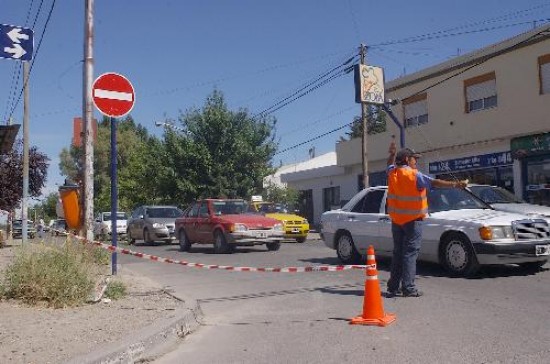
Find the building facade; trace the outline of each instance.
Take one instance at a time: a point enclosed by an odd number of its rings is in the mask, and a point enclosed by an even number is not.
[[[468,179],[472,182],[503,186],[531,203],[550,205],[550,26],[546,25],[509,39],[401,78],[386,83],[386,100],[393,100],[391,110],[404,127],[403,131],[388,117],[385,132],[368,136],[368,169],[370,185],[386,184],[385,171],[389,144],[395,136],[398,145],[402,134],[404,145],[424,154],[418,165],[420,170],[437,178],[450,179]],[[281,181],[300,190],[310,190],[313,197],[313,224],[318,223],[320,215],[325,211],[348,200],[362,188],[361,138],[336,143],[336,165],[327,167],[314,178],[315,170],[281,174]]]

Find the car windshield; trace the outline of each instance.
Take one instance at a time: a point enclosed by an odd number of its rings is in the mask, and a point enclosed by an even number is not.
[[[505,189],[500,187],[490,186],[472,186],[468,188],[472,191],[471,192],[485,202],[489,204],[500,203],[523,203],[524,201]]]
[[[14,220],[12,225],[14,226],[12,227],[22,227],[22,220]],[[30,220],[27,220],[27,225],[30,226],[34,223]]]
[[[183,211],[177,208],[167,207],[156,207],[154,208],[147,208],[147,212],[146,213],[148,218],[175,218],[180,217],[183,215]]]
[[[288,209],[282,204],[276,203],[263,203],[258,206],[258,212],[263,213],[288,213]]]
[[[117,213],[117,220],[127,220],[127,218],[126,213],[122,212],[118,212],[120,213]],[[104,221],[109,220],[111,220],[111,213],[103,213],[103,219]]]
[[[429,212],[432,213],[442,211],[468,209],[488,209],[492,208],[467,191],[462,189],[440,188],[435,188],[428,192],[428,200]]]
[[[215,215],[241,214],[242,214],[248,211],[248,204],[243,200],[225,200],[223,201],[213,201],[213,211]]]

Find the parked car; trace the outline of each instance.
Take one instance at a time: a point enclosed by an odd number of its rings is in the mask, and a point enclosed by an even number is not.
[[[531,217],[540,217],[544,218],[548,221],[550,221],[550,207],[541,205],[531,204],[526,202],[509,191],[503,188],[495,186],[475,184],[470,184],[468,188],[471,192],[496,210],[506,211],[519,213],[527,215]]]
[[[53,222],[50,227],[50,231],[52,235],[58,236],[67,232],[67,224],[65,220],[66,219],[55,219],[57,220],[53,220]]]
[[[23,237],[23,220],[19,219],[13,221],[12,226],[12,237],[18,239]],[[32,220],[27,220],[27,237],[33,239],[36,235],[36,229]]]
[[[429,212],[424,220],[423,229],[423,241],[418,259],[441,264],[451,275],[462,276],[473,275],[481,265],[503,264],[514,263],[532,269],[542,267],[550,258],[550,228],[547,220],[534,218],[521,214],[495,210],[466,190],[458,189],[434,189],[428,193]],[[386,211],[387,186],[379,186],[365,189],[354,196],[343,208],[323,213],[321,217],[321,237],[329,248],[335,249],[340,260],[345,264],[358,263],[369,245],[373,245],[378,256],[391,256],[393,248],[391,221]]]
[[[290,212],[286,205],[279,203],[267,202],[261,201],[263,202],[254,202],[250,205],[253,209],[252,211],[260,213],[268,217],[276,219],[283,223],[284,235],[286,239],[296,240],[298,243],[302,243],[306,241],[309,230],[309,223],[306,219]]]
[[[96,238],[102,237],[104,238],[112,235],[112,222],[111,218],[112,216],[111,212],[100,212],[96,217],[93,226],[93,233]],[[122,236],[126,235],[127,229],[127,214],[124,212],[117,212],[116,217],[116,231],[117,235]]]
[[[284,239],[283,225],[279,220],[248,212],[249,208],[247,202],[241,199],[206,199],[197,201],[186,210],[183,217],[176,219],[176,230],[181,250],[189,251],[192,244],[213,244],[215,253],[231,253],[236,246],[266,245],[267,249],[271,251],[279,250],[281,243]]]
[[[127,223],[127,238],[130,244],[135,243],[135,240],[144,240],[145,243],[151,243],[157,241],[162,241],[169,243],[175,240],[174,228],[176,218],[183,216],[183,211],[175,206],[161,206],[145,205],[137,208],[133,211]]]

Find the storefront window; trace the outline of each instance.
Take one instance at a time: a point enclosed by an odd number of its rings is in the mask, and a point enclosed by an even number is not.
[[[542,157],[531,158],[526,160],[527,177],[527,181],[525,189],[525,199],[530,203],[545,205],[550,206],[550,156],[544,156]]]
[[[447,174],[442,174],[436,175],[436,178],[447,180],[461,180],[468,179],[469,183],[490,185],[502,187],[512,192],[514,191],[512,166],[503,166],[499,167],[479,169],[456,172]]]

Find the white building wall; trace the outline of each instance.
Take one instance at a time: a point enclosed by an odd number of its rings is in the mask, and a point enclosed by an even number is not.
[[[505,53],[501,52],[543,30],[550,30],[550,26],[545,26],[494,45],[390,82],[386,84],[386,99],[403,99],[427,88],[429,122],[416,127],[406,128],[404,132],[406,145],[424,154],[419,164],[419,170],[429,174],[428,163],[510,151],[512,138],[548,132],[550,128],[549,104],[550,94],[539,95],[538,57],[550,54],[550,39],[546,38]],[[324,167],[322,174],[315,171],[282,174],[280,180],[299,190],[313,189],[314,224],[318,223],[323,207],[323,187],[340,186],[340,200],[349,200],[358,190],[358,176],[362,174],[361,138],[336,143],[336,161],[331,165],[335,168]],[[465,109],[464,80],[492,72],[496,73],[497,107],[468,113]],[[400,130],[388,116],[386,132],[368,136],[368,173],[385,171],[388,153],[388,146],[394,136],[399,147]],[[518,160],[513,160],[514,190],[519,197],[523,191],[521,165]],[[401,103],[391,107],[398,119],[403,121],[403,107]],[[476,62],[482,63],[470,69],[465,69]],[[434,87],[429,87],[448,78],[449,79]]]

